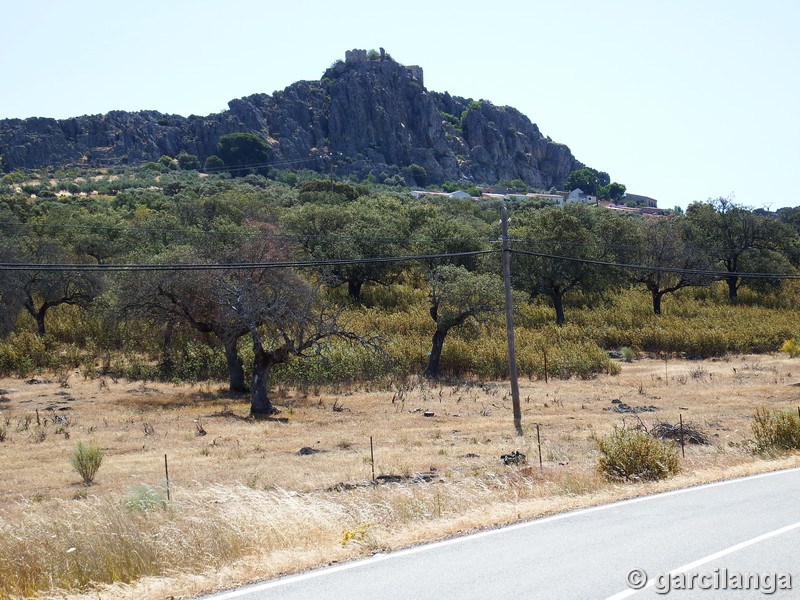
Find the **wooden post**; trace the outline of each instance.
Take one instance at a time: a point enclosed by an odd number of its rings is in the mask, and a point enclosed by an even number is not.
[[[376,481],[375,478],[375,468],[374,453],[373,438],[374,437],[370,436],[370,443],[371,465],[371,470],[372,482],[374,485]]]
[[[517,374],[512,308],[510,256],[510,249],[508,235],[508,217],[506,207],[504,203],[501,208],[501,232],[503,273],[505,293],[505,308],[507,331],[507,339],[509,359],[509,372],[511,387],[514,425],[517,435],[522,436],[523,432],[521,420],[521,412]]]
[[[547,357],[547,353],[546,349],[547,348],[543,349],[544,369],[544,378],[546,385],[548,382],[548,370]]]
[[[682,417],[682,413],[679,413],[680,433],[680,442],[682,451],[682,455],[684,459],[685,457],[685,450],[684,433]]]
[[[167,454],[165,454],[164,457],[165,474],[167,498],[168,502],[171,500],[168,466]]]
[[[538,422],[536,425],[537,432],[537,436],[538,456],[539,460],[540,470],[543,470],[542,455],[541,447],[540,432],[540,425]]]

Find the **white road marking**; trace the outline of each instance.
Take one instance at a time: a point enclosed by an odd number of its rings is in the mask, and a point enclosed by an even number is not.
[[[685,572],[760,542],[783,534],[798,528],[800,528],[800,521],[763,534],[719,551],[677,568],[669,571],[666,575],[679,574]],[[646,585],[639,589],[628,589],[608,597],[604,600],[621,600],[654,586],[657,580],[657,577],[650,577]]]
[[[722,481],[619,501],[564,513],[512,525],[495,528],[468,535],[417,546],[385,554],[380,553],[368,558],[355,560],[340,564],[243,587],[238,589],[207,596],[207,600],[228,600],[246,595],[348,570],[376,562],[410,555],[498,534],[503,532],[526,528],[622,506],[738,483],[744,481],[780,475],[800,471],[800,467],[787,469]],[[627,597],[639,590],[626,590],[605,600],[609,600]],[[693,563],[684,568],[688,570],[697,564]],[[793,528],[800,526],[798,523],[788,527]],[[752,540],[744,544],[756,543]],[[753,540],[760,541],[762,536]]]

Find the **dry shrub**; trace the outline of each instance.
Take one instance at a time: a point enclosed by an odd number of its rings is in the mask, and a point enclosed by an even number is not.
[[[752,431],[755,441],[756,451],[760,452],[781,451],[800,449],[800,417],[792,411],[769,410],[764,406],[757,408],[753,418]]]
[[[557,489],[557,493],[567,496],[579,496],[594,493],[601,489],[605,482],[601,476],[595,472],[568,472],[559,475],[556,479]]]
[[[659,421],[654,424],[648,433],[654,437],[660,439],[669,439],[680,443],[681,437],[685,443],[700,445],[708,445],[711,443],[707,434],[697,426],[689,422],[672,424],[664,421]]]
[[[601,454],[598,464],[598,470],[611,480],[634,481],[651,481],[663,479],[677,473],[680,469],[677,449],[674,444],[667,445],[640,430],[615,426],[611,434],[603,438],[594,438]]]

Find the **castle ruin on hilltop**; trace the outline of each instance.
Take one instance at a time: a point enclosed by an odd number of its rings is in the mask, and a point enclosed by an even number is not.
[[[355,49],[346,51],[345,59],[345,63],[349,65],[363,63],[373,60],[394,60],[385,52],[384,48],[380,48],[376,58],[374,50],[369,51],[362,49]],[[424,85],[423,70],[420,66],[414,65],[407,66],[403,65],[413,77],[419,81],[420,85]]]

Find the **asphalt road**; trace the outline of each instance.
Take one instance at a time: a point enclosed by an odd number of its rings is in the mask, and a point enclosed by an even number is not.
[[[625,501],[568,513],[343,564],[210,596],[214,600],[317,600],[527,599],[559,600],[644,598],[738,599],[743,598],[800,598],[800,469],[792,469]],[[644,580],[636,570],[642,570],[647,576],[644,589],[631,589],[628,578],[640,586]]]

